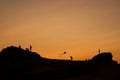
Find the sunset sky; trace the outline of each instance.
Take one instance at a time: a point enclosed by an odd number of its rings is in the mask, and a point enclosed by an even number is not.
[[[116,60],[120,62],[120,0],[0,0],[0,50],[1,50],[6,47],[12,45],[17,46],[21,45],[24,49],[32,45],[33,49],[34,52],[38,52],[41,56],[54,59],[70,59],[69,55],[70,56],[73,56],[74,61],[75,60],[83,60],[92,58],[94,55],[98,54],[98,49],[100,48],[102,53],[103,52],[112,52],[114,60]],[[66,50],[67,54],[63,55],[62,55]]]

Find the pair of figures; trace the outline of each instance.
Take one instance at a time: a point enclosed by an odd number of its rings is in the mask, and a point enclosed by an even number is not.
[[[31,44],[29,48],[26,48],[26,50],[27,50],[30,51],[28,50],[32,51],[32,47]],[[19,48],[21,48],[21,45],[19,45]]]

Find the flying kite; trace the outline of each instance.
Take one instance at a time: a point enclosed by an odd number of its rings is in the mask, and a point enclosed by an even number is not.
[[[61,53],[59,57],[61,57],[61,56],[66,54],[67,52],[66,51],[62,53],[62,55]]]
[[[63,55],[67,53],[66,50],[63,54]]]

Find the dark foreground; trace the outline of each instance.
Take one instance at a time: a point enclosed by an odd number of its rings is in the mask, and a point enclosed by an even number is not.
[[[90,60],[86,61],[78,61],[64,60],[60,60],[48,59],[40,57],[41,56],[36,53],[32,52],[28,50],[26,50],[19,48],[11,46],[11,47],[6,48],[1,51],[0,54],[0,79],[10,79],[21,80],[25,79],[30,80],[120,80],[120,65],[116,63],[118,62],[112,60],[112,54],[110,53],[102,53],[95,56]]]

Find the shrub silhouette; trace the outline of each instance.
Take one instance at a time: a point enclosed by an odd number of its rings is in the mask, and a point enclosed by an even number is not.
[[[111,52],[105,52],[101,53],[93,57],[92,60],[94,63],[98,63],[99,65],[99,63],[104,64],[109,64],[113,63],[112,57],[113,57]]]

